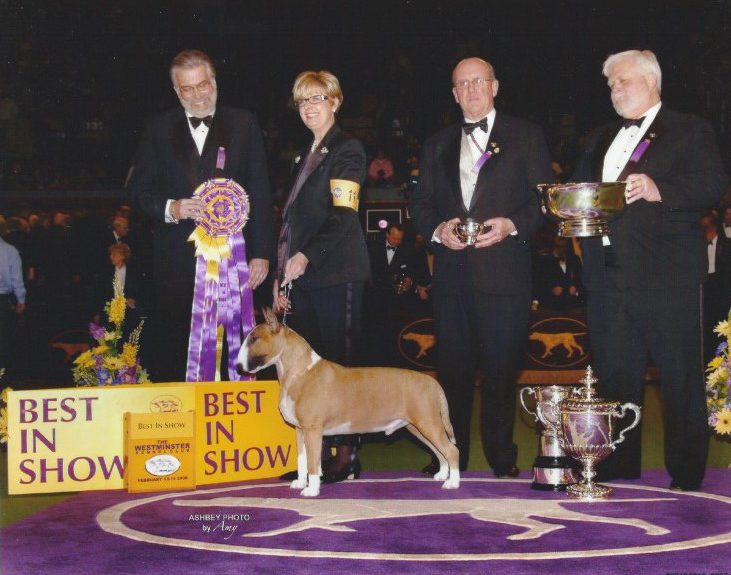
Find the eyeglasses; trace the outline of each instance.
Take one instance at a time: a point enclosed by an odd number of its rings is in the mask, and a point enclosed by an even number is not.
[[[303,107],[308,103],[315,105],[323,102],[329,99],[327,95],[318,94],[306,98],[293,100],[294,107],[298,109]]]
[[[213,85],[210,80],[205,80],[194,86],[178,86],[178,90],[180,94],[180,96],[186,99],[193,97],[197,93],[206,93],[213,89]]]
[[[478,89],[496,80],[487,78],[478,77],[471,80],[464,80],[456,82],[455,85],[456,88],[462,90],[467,90],[470,85],[474,88]]]

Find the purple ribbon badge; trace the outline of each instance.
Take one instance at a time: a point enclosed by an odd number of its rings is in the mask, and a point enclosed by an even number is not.
[[[472,170],[473,173],[477,174],[482,167],[492,156],[500,153],[500,149],[496,142],[490,142],[486,151],[482,154],[473,167]]]
[[[655,133],[649,133],[637,146],[630,157],[630,161],[636,163],[639,161],[646,151],[655,137]]]
[[[248,285],[249,273],[242,230],[248,220],[250,209],[249,199],[244,189],[232,179],[216,178],[202,183],[193,193],[207,204],[204,214],[196,221],[197,226],[189,238],[196,246],[196,271],[186,375],[186,381],[217,381],[221,379],[219,366],[224,334],[229,348],[228,375],[231,382],[252,378],[238,375],[235,368],[236,357],[243,338],[254,328],[253,294]]]

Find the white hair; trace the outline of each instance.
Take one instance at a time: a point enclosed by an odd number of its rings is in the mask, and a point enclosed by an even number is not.
[[[630,50],[610,55],[604,62],[602,72],[604,76],[608,77],[611,67],[619,61],[630,58],[633,62],[642,73],[651,75],[655,77],[657,86],[658,94],[661,90],[662,72],[655,54],[649,50]]]

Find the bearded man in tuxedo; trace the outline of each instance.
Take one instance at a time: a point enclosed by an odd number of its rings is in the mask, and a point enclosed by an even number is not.
[[[196,262],[193,243],[187,240],[195,228],[194,220],[203,213],[205,205],[192,194],[200,184],[214,177],[232,178],[244,188],[249,197],[250,208],[249,219],[243,230],[249,269],[249,284],[241,289],[256,289],[266,278],[274,248],[273,213],[262,133],[254,115],[250,111],[217,105],[216,71],[210,56],[198,50],[184,50],[175,56],[169,69],[172,85],[181,105],[152,118],[149,122],[135,160],[128,186],[136,203],[153,223],[153,264],[156,304],[153,326],[155,351],[152,373],[154,381],[184,381],[191,316]],[[219,159],[221,147],[225,153],[223,168]]]
[[[574,176],[575,181],[626,181],[626,208],[621,216],[610,223],[610,235],[582,239],[584,285],[588,291],[587,313],[592,345],[593,363],[599,379],[599,394],[609,399],[642,405],[648,352],[659,369],[664,401],[665,463],[674,489],[695,490],[701,487],[708,450],[708,429],[701,347],[701,308],[702,286],[707,274],[706,243],[698,224],[701,212],[719,203],[727,181],[711,125],[698,117],[673,111],[661,101],[661,69],[653,52],[633,50],[609,56],[603,66],[615,112],[621,117],[596,131],[589,139]],[[641,466],[641,434],[639,428],[629,433],[624,443],[598,467],[600,480],[640,478]]]

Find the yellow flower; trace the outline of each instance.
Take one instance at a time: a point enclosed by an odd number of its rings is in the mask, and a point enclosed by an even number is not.
[[[103,367],[108,370],[115,371],[121,369],[125,367],[123,360],[119,357],[105,357],[103,361]]]
[[[124,323],[126,303],[124,295],[117,295],[110,301],[108,313],[108,317],[110,322],[116,325]]]
[[[90,367],[94,365],[94,357],[91,350],[87,350],[79,355],[74,361],[74,364],[79,366],[83,368],[84,367]]]
[[[731,435],[731,409],[726,408],[718,413],[717,417],[717,421],[715,425],[714,424],[714,429],[717,433],[722,435],[727,434]]]
[[[124,343],[122,352],[121,357],[127,366],[131,366],[135,364],[138,350],[136,346],[130,343]]]
[[[1,407],[0,410],[0,443],[7,443],[8,439],[8,422],[7,411],[5,407]]]
[[[8,402],[8,394],[10,391],[14,391],[9,387],[5,387],[7,388],[4,388],[0,396],[0,401],[5,404],[9,403]]]
[[[711,372],[720,367],[723,361],[723,357],[721,356],[717,356],[708,362],[707,371],[707,372]]]
[[[727,339],[731,339],[731,324],[727,319],[718,323],[714,330],[720,337],[724,337]]]
[[[729,377],[728,369],[724,367],[721,367],[708,374],[706,381],[708,385],[714,387],[723,385]]]

